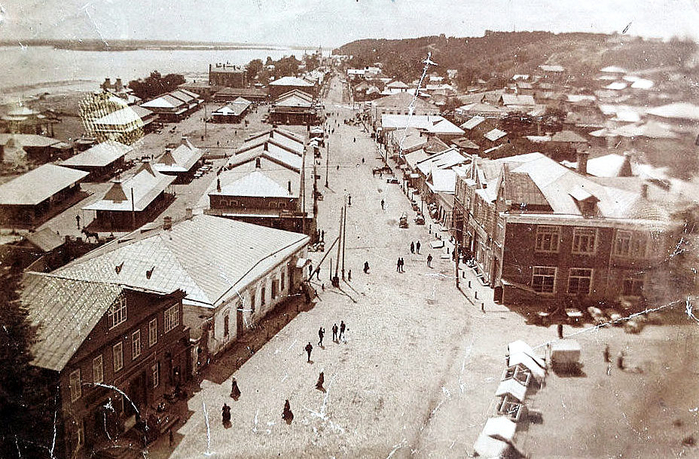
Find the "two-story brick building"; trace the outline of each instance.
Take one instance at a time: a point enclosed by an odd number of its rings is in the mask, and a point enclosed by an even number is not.
[[[508,303],[525,303],[586,297],[597,300],[616,300],[621,296],[638,297],[653,296],[653,281],[663,277],[680,225],[672,222],[670,213],[662,203],[648,199],[648,185],[641,184],[638,192],[612,185],[609,179],[600,180],[585,174],[585,157],[579,157],[580,171],[572,171],[538,152],[499,160],[478,159],[474,165],[458,169],[454,213],[454,233],[464,252],[475,260],[483,280],[496,289],[496,298]]]
[[[190,373],[189,330],[183,326],[182,291],[175,290],[167,294],[117,284],[86,280],[77,280],[49,274],[29,273],[25,279],[21,300],[29,313],[29,320],[38,327],[37,340],[32,349],[34,359],[32,364],[43,369],[57,381],[59,388],[60,423],[58,431],[63,434],[56,439],[57,457],[93,457],[94,452],[108,447],[123,434],[143,422],[164,422],[165,413],[156,413],[156,408],[166,393],[174,393],[176,387],[184,382]]]

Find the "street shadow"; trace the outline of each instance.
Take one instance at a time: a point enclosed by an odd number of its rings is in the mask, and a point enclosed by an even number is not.
[[[244,332],[223,354],[212,359],[207,366],[202,369],[199,377],[200,381],[205,379],[220,385],[227,380],[258,350],[263,346],[300,313],[312,310],[316,302],[305,303],[303,295],[291,295],[256,323],[251,325]],[[193,391],[198,391],[200,387],[194,387]]]

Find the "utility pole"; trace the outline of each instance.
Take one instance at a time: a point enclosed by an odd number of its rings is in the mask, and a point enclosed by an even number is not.
[[[329,160],[330,144],[330,140],[329,135],[327,140],[326,155],[326,170],[325,187],[328,188],[328,184],[329,166]]]
[[[341,268],[342,274],[342,280],[345,281],[345,258],[346,236],[346,230],[347,210],[347,206],[345,203],[344,210],[344,216],[342,228],[342,270]]]
[[[459,287],[459,243],[458,239],[455,239],[454,253],[455,261],[455,272],[456,284],[457,290]]]
[[[131,206],[132,226],[132,230],[136,230],[135,206],[134,195],[134,191],[132,186],[130,190],[131,198]]]
[[[339,282],[338,270],[339,272],[339,266],[340,262],[339,262],[341,254],[341,245],[343,244],[338,244],[337,260],[335,270],[334,278],[333,280],[337,279]],[[340,229],[339,233],[340,235],[340,239],[342,239],[343,226],[344,212],[344,208],[341,208],[340,223]]]

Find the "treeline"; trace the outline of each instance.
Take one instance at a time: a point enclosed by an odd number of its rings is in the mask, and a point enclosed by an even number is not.
[[[260,59],[254,59],[246,65],[247,78],[249,82],[258,82],[266,85],[271,79],[278,79],[287,76],[295,76],[299,74],[303,63],[303,71],[309,71],[318,67],[320,62],[318,54],[305,54],[302,61],[293,56],[285,56],[275,61],[269,55],[264,62]]]
[[[335,50],[336,54],[351,55],[350,66],[359,68],[379,62],[383,63],[385,73],[405,81],[411,81],[419,77],[424,66],[423,62],[428,52],[432,52],[432,60],[440,65],[430,70],[446,76],[446,69],[458,70],[457,84],[464,88],[479,78],[486,81],[507,79],[516,73],[530,74],[541,64],[552,63],[563,65],[569,73],[583,77],[595,73],[602,67],[609,65],[618,65],[631,70],[684,65],[697,50],[694,42],[675,39],[668,42],[649,41],[639,38],[583,33],[519,32],[488,32],[482,37],[454,38],[443,35],[398,40],[370,39],[354,41]]]
[[[144,79],[133,80],[129,82],[128,87],[131,88],[136,96],[144,100],[153,98],[174,90],[180,85],[185,83],[185,78],[179,74],[170,74],[163,76],[157,71],[153,71],[149,76]]]

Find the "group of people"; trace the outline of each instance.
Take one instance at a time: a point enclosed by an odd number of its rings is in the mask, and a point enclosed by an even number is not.
[[[402,273],[404,272],[404,259],[401,257],[399,257],[397,261],[397,272]]]
[[[337,343],[341,340],[346,343],[346,338],[345,333],[347,328],[345,323],[342,320],[339,327],[335,322],[331,328],[333,335],[332,340]],[[307,354],[307,362],[311,363],[311,354],[313,350],[313,346],[309,340],[304,349]],[[319,340],[317,345],[323,347],[323,342],[325,334],[325,328],[321,326],[318,331]]]
[[[420,254],[420,251],[421,245],[420,241],[415,241],[417,242],[411,242],[410,247],[410,249],[411,253],[416,254],[414,253]]]

